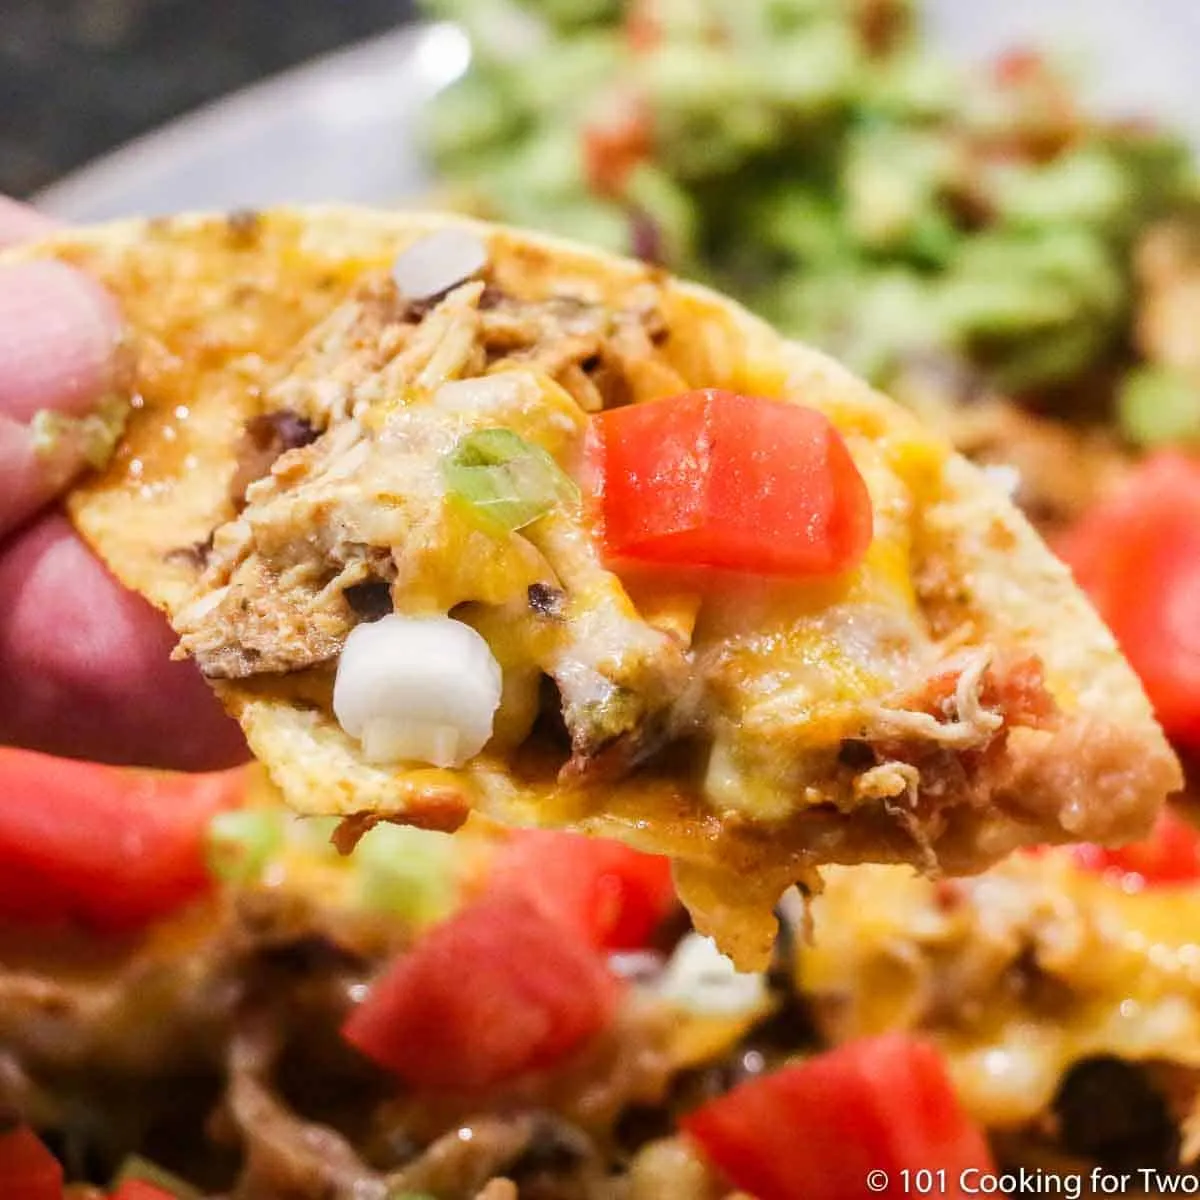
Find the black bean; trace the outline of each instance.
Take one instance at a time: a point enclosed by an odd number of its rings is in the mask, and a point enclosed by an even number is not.
[[[621,1113],[614,1130],[617,1145],[626,1153],[631,1155],[647,1143],[667,1137],[676,1132],[673,1114],[666,1105],[635,1104],[628,1107]]]
[[[279,410],[259,415],[247,422],[247,431],[257,446],[278,449],[279,453],[307,445],[316,440],[318,432],[308,420],[288,410]]]
[[[372,580],[347,586],[343,592],[346,601],[357,617],[364,622],[372,622],[390,614],[393,610],[390,585],[383,580]]]
[[[167,552],[164,556],[165,560],[172,563],[179,563],[201,571],[206,566],[213,547],[213,536],[211,533],[208,538],[190,545],[177,548]]]
[[[857,770],[866,770],[876,765],[877,759],[875,751],[867,741],[856,738],[844,738],[840,744],[838,756],[839,764]]]
[[[1141,1066],[1108,1056],[1083,1060],[1072,1067],[1063,1080],[1052,1105],[1059,1122],[1061,1140],[1066,1151],[1092,1159],[1112,1171],[1133,1170],[1144,1166],[1167,1171],[1178,1164],[1179,1135],[1164,1098]]]
[[[562,619],[566,593],[561,589],[543,582],[536,582],[528,586],[527,596],[529,609],[541,616],[550,619]]]

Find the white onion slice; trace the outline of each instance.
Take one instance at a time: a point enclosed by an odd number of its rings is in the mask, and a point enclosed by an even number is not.
[[[400,253],[393,264],[392,277],[404,299],[415,302],[433,299],[444,294],[457,285],[481,273],[489,263],[488,249],[481,239],[472,233],[459,229],[444,229],[422,238]]]
[[[419,761],[442,767],[460,766],[480,752],[492,734],[493,719],[501,698],[502,671],[484,639],[472,627],[447,617],[412,617],[392,613],[379,620],[357,626],[348,637],[338,664],[333,697],[334,714],[346,733],[361,742],[364,755],[370,762]]]

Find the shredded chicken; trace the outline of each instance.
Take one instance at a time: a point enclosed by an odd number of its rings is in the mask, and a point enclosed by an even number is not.
[[[467,1200],[485,1187],[493,1176],[501,1175],[528,1146],[533,1135],[534,1121],[528,1114],[514,1117],[477,1119],[445,1134],[424,1151],[412,1165],[390,1176],[389,1185],[397,1191],[425,1192],[452,1200]]]
[[[376,284],[335,312],[307,340],[267,399],[274,411],[304,414],[297,419],[327,431],[313,443],[277,456],[267,476],[247,486],[241,517],[218,530],[194,599],[176,618],[181,653],[191,654],[209,677],[229,678],[301,670],[333,661],[361,614],[361,588],[390,586],[398,609],[419,613],[479,605],[478,626],[503,626],[508,640],[523,639],[528,658],[557,682],[571,745],[570,773],[627,770],[669,736],[670,706],[686,685],[685,646],[641,619],[616,576],[603,568],[580,512],[558,512],[502,542],[472,527],[446,501],[440,464],[466,430],[501,424],[559,453],[575,453],[585,428],[583,407],[551,381],[595,359],[632,379],[661,329],[650,292],[638,308],[618,313],[566,298],[526,305],[473,282],[453,290],[415,322],[389,284]],[[551,588],[563,597],[552,620],[529,609],[529,587]],[[452,382],[479,374],[487,363],[509,367],[505,374]],[[537,706],[526,699],[525,733]],[[489,584],[478,564],[495,561]]]
[[[298,345],[291,360],[284,364],[279,381],[270,390],[266,399],[268,409],[293,412],[321,431],[349,417],[370,395],[374,382],[411,342],[416,326],[413,313],[389,278],[366,283],[355,297],[338,307]]]
[[[872,743],[914,741],[954,750],[978,749],[990,742],[1004,725],[1004,716],[996,710],[984,707],[981,701],[985,673],[989,667],[992,655],[988,648],[970,652],[961,664],[948,664],[926,688],[920,700],[927,706],[943,707],[938,702],[935,689],[940,678],[948,676],[953,679],[954,687],[949,719],[939,720],[937,714],[920,708],[898,707],[887,704],[867,705],[864,739]]]
[[[317,433],[309,421],[287,410],[265,413],[249,421],[244,430],[238,456],[238,469],[230,488],[231,497],[236,507],[240,508],[244,504],[246,491],[251,483],[264,476],[283,453],[289,450],[301,448],[315,440]]]
[[[564,1200],[615,1200],[614,1187],[594,1133],[609,1129],[628,1105],[662,1103],[672,1068],[665,1049],[670,1017],[663,1009],[629,1006],[610,1033],[581,1060],[513,1084],[509,1091],[486,1097],[407,1096],[385,1106],[374,1118],[387,1144],[413,1142],[410,1162],[389,1172],[373,1169],[345,1136],[294,1111],[282,1098],[273,1079],[281,1052],[279,1024],[261,1018],[242,1022],[230,1045],[227,1113],[244,1147],[245,1164],[235,1195],[240,1200],[281,1196],[296,1200],[373,1200],[407,1192],[435,1195],[441,1200],[472,1200],[479,1195],[503,1197],[511,1187]]]
[[[104,1069],[137,1073],[205,1063],[227,1024],[237,996],[228,976],[231,927],[217,915],[212,933],[182,930],[176,947],[115,947],[107,954],[88,953],[85,947],[74,948],[82,961],[94,964],[91,970],[62,971],[54,959],[43,960],[36,947],[9,949],[0,972],[0,1047],[17,1046],[25,1069],[58,1073]]]
[[[585,411],[593,412],[643,399],[680,393],[688,388],[685,379],[653,352],[653,346],[666,338],[667,332],[653,285],[645,285],[622,310],[610,310],[569,297],[556,297],[539,303],[517,302],[494,290],[483,297],[482,332],[493,365],[530,364],[545,372],[570,392]]]
[[[303,1120],[286,1107],[266,1082],[278,1051],[274,1031],[267,1026],[242,1029],[231,1041],[228,1067],[229,1083],[226,1101],[230,1118],[243,1141],[244,1165],[234,1196],[240,1200],[257,1200],[261,1197],[278,1197],[287,1200],[386,1200],[389,1194],[387,1180],[367,1166],[344,1138],[330,1128]]]
[[[621,774],[653,752],[672,732],[673,706],[686,689],[691,670],[679,639],[653,627],[642,620],[617,576],[602,567],[593,537],[581,525],[552,517],[540,523],[532,537],[554,568],[568,599],[562,638],[556,638],[543,667],[557,684],[562,697],[564,718],[572,744],[571,774],[582,774],[598,766]]]

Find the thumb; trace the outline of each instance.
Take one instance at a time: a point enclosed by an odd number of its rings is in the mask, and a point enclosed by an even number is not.
[[[49,501],[87,464],[87,429],[73,419],[91,415],[114,382],[116,349],[121,327],[117,306],[98,284],[63,263],[45,261],[0,267],[0,481],[0,536],[12,529]]]

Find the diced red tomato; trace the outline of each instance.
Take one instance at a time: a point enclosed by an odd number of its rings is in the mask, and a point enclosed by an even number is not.
[[[651,120],[644,104],[634,96],[620,96],[613,99],[610,110],[585,123],[583,131],[583,153],[585,174],[591,190],[601,196],[621,197],[628,177],[637,166],[651,158],[653,147],[653,132]]]
[[[54,923],[74,921],[102,931],[118,932],[143,925],[204,892],[209,886],[204,850],[206,826],[217,811],[236,805],[244,794],[245,778],[242,769],[204,775],[173,774],[109,767],[10,748],[0,749],[0,919]]]
[[[1200,460],[1169,451],[1145,459],[1122,488],[1095,506],[1058,544],[1058,549],[1110,627],[1140,678],[1168,735],[1192,749],[1200,749]]]
[[[112,1193],[111,1200],[178,1200],[171,1192],[143,1180],[126,1180]]]
[[[994,1169],[985,1136],[961,1108],[938,1051],[929,1043],[896,1034],[854,1042],[744,1084],[681,1119],[680,1125],[732,1184],[762,1200],[838,1200],[870,1194],[896,1196],[908,1194],[901,1171],[936,1170],[939,1196],[966,1197],[973,1169],[986,1174]],[[869,1173],[882,1172],[883,1187],[867,1189]]]
[[[1000,55],[994,66],[994,77],[1000,85],[1013,86],[1035,80],[1047,71],[1047,63],[1042,53],[1034,49],[1022,47],[1012,49]]]
[[[416,1087],[441,1090],[478,1091],[532,1070],[550,1067],[609,1024],[620,992],[618,984],[594,950],[565,935],[563,926],[524,896],[499,892],[470,905],[429,932],[391,966],[343,1026],[343,1036],[361,1052]]]
[[[1148,887],[1192,883],[1200,876],[1200,833],[1188,822],[1170,810],[1162,810],[1151,838],[1115,849],[1086,844],[1072,847],[1071,852],[1083,866],[1111,877],[1128,890]]]
[[[601,950],[624,950],[642,948],[676,903],[669,861],[663,856],[643,854],[619,842],[554,831],[529,830],[515,833],[499,853],[490,878],[493,888],[525,894],[550,916],[564,921],[574,934]]]
[[[803,406],[715,390],[704,390],[656,401],[609,410],[594,416],[591,455],[599,471],[604,543],[608,558],[674,566],[708,567],[764,575],[819,576],[848,571],[863,558],[872,536],[872,509],[867,487],[839,433],[823,414]]]
[[[0,1196],[7,1200],[63,1200],[63,1170],[58,1161],[26,1125],[0,1133]]]

